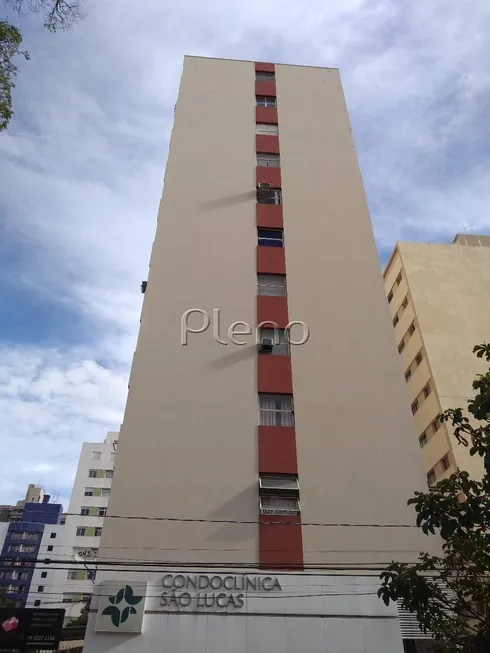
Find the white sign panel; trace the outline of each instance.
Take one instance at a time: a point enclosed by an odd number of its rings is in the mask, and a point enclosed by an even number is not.
[[[100,596],[95,628],[95,632],[128,633],[140,633],[142,629],[147,589],[147,582],[137,581],[124,581],[120,582],[110,581],[104,581],[98,588]]]

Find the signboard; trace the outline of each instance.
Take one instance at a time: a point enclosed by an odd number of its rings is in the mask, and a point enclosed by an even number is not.
[[[40,609],[0,608],[0,649],[41,649],[58,650],[65,613],[65,609]]]
[[[170,573],[163,576],[162,583],[164,590],[161,596],[160,606],[169,609],[181,609],[196,610],[210,608],[221,611],[242,609],[248,592],[252,592],[256,595],[263,593],[267,594],[281,592],[282,588],[279,579],[274,576],[224,575],[214,574],[176,574]]]
[[[100,598],[95,628],[95,632],[141,633],[145,607],[147,583],[140,581],[124,581],[120,582],[110,581],[105,581],[99,587]]]

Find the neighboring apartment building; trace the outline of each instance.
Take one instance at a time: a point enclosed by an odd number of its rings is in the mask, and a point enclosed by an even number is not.
[[[47,606],[64,608],[66,612],[66,619],[74,619],[79,616],[84,604],[91,597],[95,577],[93,564],[97,558],[100,541],[112,480],[117,444],[118,432],[109,432],[103,443],[85,442],[82,447],[67,515],[56,542],[43,538],[39,553],[40,558],[52,560],[55,564],[36,569],[34,573],[32,585],[28,600],[28,607]],[[81,565],[72,564],[77,560]],[[67,563],[63,569],[61,562]]]
[[[189,653],[310,651],[402,653],[403,643],[396,606],[385,607],[376,595],[379,570],[393,559],[411,561],[428,545],[405,502],[425,481],[392,335],[379,263],[338,70],[185,57],[148,280],[143,286],[144,300],[109,508],[102,536],[93,609],[85,641],[85,653],[117,649],[119,653],[184,650]],[[306,323],[311,337],[302,345],[289,345],[286,327],[292,319]],[[297,325],[290,331],[293,341],[305,340],[305,330]],[[130,559],[147,567],[106,566]],[[193,333],[180,333],[185,319]],[[264,323],[257,346],[254,330]]]
[[[472,384],[477,374],[488,370],[488,364],[478,359],[472,352],[474,345],[488,341],[490,330],[490,306],[488,300],[490,281],[490,236],[458,234],[451,244],[398,242],[384,271],[385,288],[389,303],[415,428],[414,437],[418,438],[429,487],[459,469],[464,469],[477,478],[483,474],[482,460],[478,457],[470,457],[468,448],[458,444],[452,432],[451,424],[437,420],[439,414],[449,408],[466,407],[468,399],[474,395]]]
[[[0,523],[0,591],[5,592],[12,601],[19,607],[23,607],[27,604],[28,595],[36,581],[36,569],[35,565],[38,558],[42,541],[48,539],[53,542],[59,532],[63,509],[60,504],[50,503],[50,496],[45,494],[43,490],[33,485],[29,485],[25,499],[18,502],[16,506],[2,507],[11,509],[4,511],[4,515],[8,513],[10,520]],[[37,591],[42,592],[44,588],[42,583],[35,586]]]

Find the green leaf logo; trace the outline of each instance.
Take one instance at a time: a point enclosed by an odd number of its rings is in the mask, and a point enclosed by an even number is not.
[[[125,587],[118,591],[116,595],[107,597],[112,605],[106,607],[101,614],[106,615],[111,617],[112,624],[117,627],[126,622],[130,614],[136,614],[137,610],[133,606],[141,602],[144,597],[135,595],[131,586],[127,585]],[[123,598],[127,604],[122,610],[118,607],[115,606],[123,601]]]

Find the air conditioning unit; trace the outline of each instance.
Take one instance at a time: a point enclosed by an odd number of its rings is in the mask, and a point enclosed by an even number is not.
[[[273,341],[274,340],[266,338],[262,338],[258,349],[262,352],[272,352],[273,346]]]
[[[270,198],[271,184],[269,183],[260,183],[258,184],[257,185],[257,197],[260,199]]]

